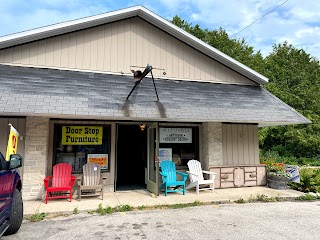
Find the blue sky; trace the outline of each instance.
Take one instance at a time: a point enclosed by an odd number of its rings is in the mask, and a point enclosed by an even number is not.
[[[212,30],[221,27],[231,36],[238,32],[268,12],[284,2],[286,0],[160,0],[156,1],[138,0],[127,1],[121,0],[115,0],[111,1],[107,0],[0,0],[0,36],[6,35],[43,26],[89,16],[120,9],[136,5],[142,5],[156,13],[164,18],[171,20],[173,16],[177,15],[192,24],[198,24],[202,27]],[[280,7],[237,35],[236,38],[243,38],[256,50],[261,50],[264,56],[268,55],[272,50],[273,44],[287,41],[298,48],[302,48],[312,55],[320,59],[320,1],[312,0],[289,0]]]

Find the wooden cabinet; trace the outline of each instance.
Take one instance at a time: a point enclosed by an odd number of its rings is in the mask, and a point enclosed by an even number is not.
[[[236,187],[257,186],[266,185],[266,172],[265,165],[244,165],[240,166],[213,166],[208,169],[216,173],[215,182],[215,188],[231,188]]]

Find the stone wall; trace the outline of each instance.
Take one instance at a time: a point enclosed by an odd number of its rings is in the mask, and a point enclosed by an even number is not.
[[[23,184],[23,199],[28,200],[41,199],[44,193],[44,189],[43,180],[46,176],[47,163],[49,140],[49,118],[45,117],[33,117],[26,117],[25,151],[24,163]]]
[[[223,165],[223,161],[222,140],[222,123],[211,122],[207,122],[202,124],[202,164],[203,168],[207,170],[210,166],[219,166]]]

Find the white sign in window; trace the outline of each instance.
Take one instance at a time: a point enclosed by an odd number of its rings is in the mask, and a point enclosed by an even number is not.
[[[192,128],[159,128],[160,138],[160,143],[192,143]]]

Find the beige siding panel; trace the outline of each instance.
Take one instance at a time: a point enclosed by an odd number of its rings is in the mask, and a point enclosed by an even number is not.
[[[104,31],[104,36],[105,40],[104,47],[104,71],[111,71],[111,58],[113,57],[111,53],[111,29],[112,25],[110,24],[106,25],[105,24]]]
[[[227,143],[226,147],[228,148],[226,148],[227,154],[227,160],[226,165],[232,165],[233,163],[233,152],[232,131],[231,125],[226,125],[227,127],[227,133],[226,137],[227,135],[226,145]]]
[[[258,129],[257,125],[241,124],[223,124],[223,137],[222,141],[223,147],[223,157],[224,165],[254,165],[259,164],[259,156],[258,133]]]
[[[50,66],[48,67],[54,66],[53,64],[54,60],[52,59],[54,59],[53,55],[54,57],[53,51],[54,53],[54,40],[56,39],[52,38],[50,38],[44,41],[46,41],[46,51],[45,66]]]
[[[111,29],[111,69],[109,69],[113,72],[117,72],[118,64],[118,58],[119,56],[117,50],[118,52],[118,28],[119,22],[112,24]]]
[[[65,68],[70,68],[69,65],[69,39],[70,35],[63,35],[61,38],[61,66]]]
[[[132,66],[136,64],[137,62],[137,18],[133,18],[131,22],[130,39],[130,66]]]
[[[61,63],[61,55],[62,51],[61,50],[62,47],[61,43],[61,39],[62,37],[61,36],[57,36],[54,41],[53,48],[53,66],[62,66]]]
[[[237,165],[239,164],[239,160],[238,143],[238,125],[234,124],[232,125],[231,126],[231,132],[232,140],[231,138],[232,146],[232,165]]]
[[[83,69],[83,65],[84,51],[84,32],[82,31],[78,32],[77,31],[76,46],[76,68],[79,69]]]
[[[117,54],[116,52],[117,58],[117,68],[112,71],[116,72],[123,72],[126,70],[127,73],[129,70],[129,66],[125,69],[124,63],[125,55],[125,29],[125,23],[124,21],[120,21],[119,23],[118,21],[118,25],[116,29],[118,30],[117,39],[118,37],[117,44]]]
[[[69,34],[69,43],[68,54],[69,52],[68,60],[69,68],[73,69],[76,68],[76,64],[77,48],[77,33],[73,33]]]
[[[243,130],[243,126],[242,124],[238,124],[237,127],[237,139],[234,140],[236,140],[238,144],[237,143],[238,151],[238,164],[241,163],[241,164],[245,164],[244,158],[243,153],[244,155],[244,147]]]
[[[88,54],[90,57],[90,64],[89,69],[92,70],[97,70],[98,58],[98,28],[99,27],[90,29],[90,31],[89,35],[91,36],[90,43],[90,53]]]
[[[252,126],[254,134],[253,133],[254,147],[254,164],[258,164],[260,163],[259,156],[259,145],[258,132],[258,128],[255,124],[254,126]]]
[[[86,29],[88,30],[84,30],[83,35],[83,69],[88,70],[90,69],[91,63],[90,64],[91,60],[91,40],[92,34],[91,36],[92,30],[93,29]]]
[[[243,126],[242,124],[243,130],[243,151],[244,159],[244,163],[249,165],[254,163],[252,161],[252,163],[250,162],[249,153],[249,138],[248,131],[249,125],[244,124]]]
[[[42,40],[44,41],[39,41],[38,48],[38,54],[37,61],[37,65],[46,65],[46,41]],[[21,46],[17,46],[17,49],[19,49],[19,54],[21,57]],[[18,57],[17,60],[15,61],[18,61]]]
[[[131,46],[131,37],[130,39],[131,33],[130,35],[131,29],[131,23],[130,21],[126,21],[124,27],[124,52],[123,69],[124,67],[123,71],[126,72],[130,71],[131,61],[130,62],[131,56],[130,48]]]
[[[37,65],[38,61],[38,57],[39,53],[38,54],[39,46],[38,47],[39,43],[40,42],[32,42],[31,44],[30,42],[30,46],[29,55],[30,53],[29,59],[29,63],[32,65]]]
[[[155,27],[142,19],[137,17],[128,19],[54,37],[6,49],[0,50],[0,63],[13,63],[25,65],[32,65],[87,70],[95,70],[118,73],[122,72],[127,74],[130,73],[130,66],[141,66],[143,69],[147,64],[151,64],[154,68],[164,68],[168,78],[188,79],[192,80],[231,83],[250,84],[255,85],[255,83],[227,67],[203,54],[172,36]],[[155,69],[153,72],[155,77],[163,77],[163,71]]]

